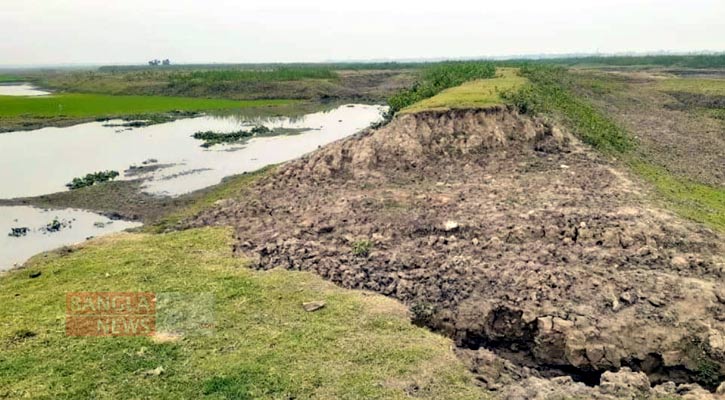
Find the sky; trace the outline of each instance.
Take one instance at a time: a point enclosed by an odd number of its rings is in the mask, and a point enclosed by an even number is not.
[[[457,58],[530,54],[657,52],[725,51],[725,0],[523,0],[513,1],[449,0],[445,1],[343,0],[0,0],[0,65],[107,64],[143,63],[154,58],[169,58],[174,63],[306,62],[357,60]]]

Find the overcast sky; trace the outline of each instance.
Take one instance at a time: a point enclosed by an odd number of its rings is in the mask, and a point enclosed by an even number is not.
[[[138,63],[154,58],[168,58],[177,63],[204,62],[302,62],[336,60],[446,58],[524,54],[591,52],[625,52],[725,50],[725,0],[523,0],[513,1],[449,0],[445,1],[395,0],[11,0],[0,0],[0,65],[91,63]]]

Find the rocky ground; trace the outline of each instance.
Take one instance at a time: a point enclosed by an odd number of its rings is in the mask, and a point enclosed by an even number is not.
[[[236,254],[251,258],[256,269],[283,268],[314,271],[344,287],[373,290],[401,300],[410,306],[414,321],[455,338],[459,353],[484,385],[505,398],[669,398],[680,396],[709,399],[725,379],[725,248],[722,235],[653,207],[645,201],[645,190],[617,167],[554,126],[504,108],[474,111],[432,112],[401,116],[381,129],[367,131],[325,147],[300,160],[286,164],[248,188],[245,196],[227,200],[187,222],[189,226],[230,225],[236,227]]]

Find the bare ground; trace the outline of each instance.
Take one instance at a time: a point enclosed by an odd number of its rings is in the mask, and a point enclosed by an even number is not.
[[[710,185],[725,186],[725,122],[710,117],[697,110],[703,108],[725,108],[725,97],[683,92],[664,92],[657,89],[655,84],[661,75],[644,72],[612,72],[604,76],[606,80],[614,80],[622,85],[606,93],[589,94],[588,98],[631,132],[636,132],[636,139],[641,143],[639,147],[645,158],[677,175]]]
[[[556,398],[560,396],[591,398],[658,398],[675,395],[710,396],[702,387],[714,391],[725,378],[725,261],[722,235],[648,205],[644,188],[566,133],[535,119],[502,108],[486,110],[403,115],[379,130],[370,130],[330,145],[298,161],[288,163],[252,185],[241,198],[230,199],[188,221],[188,226],[229,225],[236,227],[235,254],[251,258],[256,269],[284,268],[313,271],[345,287],[373,290],[401,300],[411,307],[414,321],[455,338],[460,353],[483,384],[506,398]]]

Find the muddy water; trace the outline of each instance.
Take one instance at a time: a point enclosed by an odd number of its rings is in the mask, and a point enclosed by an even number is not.
[[[380,119],[383,108],[379,106],[347,105],[325,112],[314,113],[295,118],[279,117],[268,118],[204,116],[134,129],[106,126],[105,122],[88,123],[62,128],[46,128],[33,131],[13,132],[0,135],[0,198],[9,198],[34,196],[66,190],[65,184],[77,177],[100,170],[117,170],[123,174],[120,179],[138,178],[123,173],[132,165],[140,166],[143,162],[151,159],[164,167],[146,175],[145,191],[161,195],[178,195],[219,183],[226,176],[255,170],[267,165],[286,161],[300,156],[328,143],[352,134]],[[199,131],[231,132],[248,128],[261,123],[270,128],[307,128],[295,135],[255,138],[244,144],[220,145],[207,149],[201,147],[202,142],[190,136]]]
[[[123,221],[113,221],[103,216],[89,212],[71,209],[61,210],[45,210],[38,208],[23,206],[4,207],[0,206],[0,272],[21,264],[35,254],[63,246],[79,243],[91,236],[97,236],[120,231],[141,225],[138,223]],[[10,236],[11,228],[22,228],[28,228],[27,234],[17,237]],[[58,231],[47,230],[47,226],[55,220],[61,224]]]
[[[0,96],[41,96],[50,94],[50,92],[45,91],[38,89],[34,86],[29,84],[22,83],[20,84],[0,84]]]

